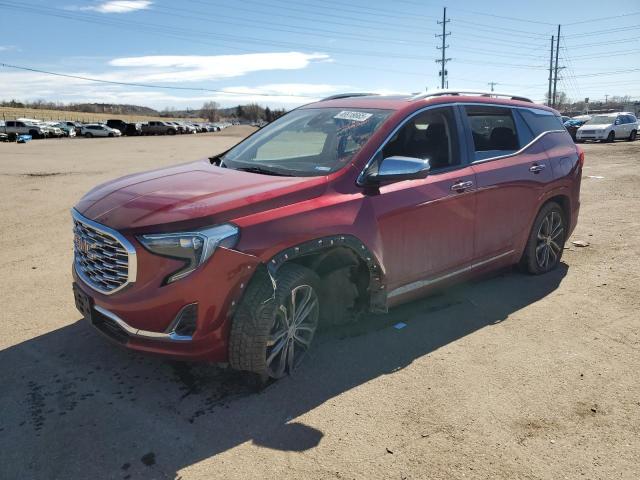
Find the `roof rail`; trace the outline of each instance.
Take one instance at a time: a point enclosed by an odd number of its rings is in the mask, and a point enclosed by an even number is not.
[[[474,90],[444,89],[446,90],[436,90],[432,92],[427,92],[418,94],[411,97],[411,100],[416,100],[430,97],[452,95],[452,96],[459,95],[475,95],[487,97],[502,97],[525,102],[534,103],[532,100],[526,97],[510,94],[490,91]]]
[[[345,93],[333,95],[322,99],[321,101],[325,101],[339,99],[354,97],[367,96],[378,95],[374,93],[360,92],[355,92],[353,93]]]

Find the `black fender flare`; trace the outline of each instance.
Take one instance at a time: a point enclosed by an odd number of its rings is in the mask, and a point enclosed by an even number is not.
[[[366,266],[369,271],[369,284],[367,290],[369,294],[369,311],[377,313],[387,313],[387,295],[384,268],[375,255],[359,238],[349,234],[340,234],[329,236],[321,237],[295,245],[289,247],[275,254],[267,263],[267,271],[273,278],[281,266],[288,261],[311,254],[318,253],[338,247],[343,247],[352,251]]]

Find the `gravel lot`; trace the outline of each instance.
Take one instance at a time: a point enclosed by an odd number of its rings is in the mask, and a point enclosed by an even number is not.
[[[124,174],[194,159],[223,150],[248,133],[249,128],[233,127],[220,133],[190,136],[30,141],[27,145],[0,144],[0,188],[4,202],[0,218],[1,277],[0,364],[4,367],[0,392],[0,479],[276,478],[401,479],[639,479],[640,470],[640,143],[586,144],[581,217],[573,238],[591,242],[585,249],[569,245],[560,270],[535,279],[512,271],[459,287],[353,326],[324,333],[300,374],[276,383],[260,394],[249,393],[237,375],[208,365],[182,365],[122,351],[93,332],[74,308],[71,287],[72,240],[69,209],[81,195],[95,184]],[[391,326],[401,320],[408,325],[399,331]]]

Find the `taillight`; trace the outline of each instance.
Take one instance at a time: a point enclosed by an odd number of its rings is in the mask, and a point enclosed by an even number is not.
[[[579,155],[578,159],[579,161],[580,167],[583,167],[585,158],[585,154],[583,149],[581,147],[577,146],[578,155]]]

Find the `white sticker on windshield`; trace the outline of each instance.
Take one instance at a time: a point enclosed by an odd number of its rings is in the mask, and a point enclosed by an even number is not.
[[[333,117],[336,119],[339,119],[355,121],[361,122],[365,121],[373,115],[370,113],[361,112],[355,111],[342,111]]]

